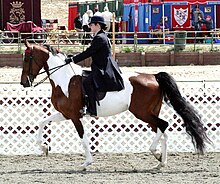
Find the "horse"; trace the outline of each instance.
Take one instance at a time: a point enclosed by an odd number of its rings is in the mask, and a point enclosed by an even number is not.
[[[124,82],[125,88],[120,91],[106,92],[105,96],[97,104],[97,117],[105,117],[118,114],[124,111],[128,110],[137,118],[148,124],[156,134],[149,149],[153,155],[160,163],[155,168],[160,169],[167,165],[167,141],[168,137],[165,131],[169,125],[167,121],[159,118],[159,115],[163,100],[171,105],[183,120],[186,132],[190,137],[196,151],[200,154],[204,154],[206,143],[210,141],[205,131],[205,128],[198,113],[185,99],[181,94],[174,78],[169,74],[165,72],[160,72],[156,74],[151,74],[135,72],[124,72],[122,75]],[[34,79],[40,74],[40,70],[44,69],[50,82],[52,89],[51,101],[57,112],[46,119],[39,123],[39,131],[37,143],[41,146],[42,149],[46,149],[41,140],[43,128],[49,123],[53,121],[60,121],[68,119],[72,121],[82,142],[85,153],[85,162],[81,165],[85,169],[93,163],[93,158],[89,148],[89,143],[84,130],[81,120],[83,116],[81,112],[84,106],[84,102],[82,85],[83,71],[82,67],[74,63],[66,64],[64,55],[53,51],[50,46],[46,47],[34,44],[31,44],[27,41],[25,41],[26,50],[25,51],[20,83],[24,87],[29,87],[33,86]],[[161,146],[161,150],[159,153],[157,149],[160,140]]]

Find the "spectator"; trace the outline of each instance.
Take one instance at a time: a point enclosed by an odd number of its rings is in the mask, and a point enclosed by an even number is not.
[[[165,29],[169,29],[168,20],[165,20],[165,18],[163,23],[163,18],[161,18],[160,21],[157,26],[157,29],[159,29],[163,30],[163,26],[164,28]]]
[[[93,14],[94,13],[90,10],[88,10],[83,14],[82,21],[82,27],[85,32],[90,32],[89,23],[91,18]]]
[[[194,27],[195,31],[201,31],[201,23],[202,25],[201,21],[204,20],[204,14],[200,9],[198,5],[196,5],[195,10],[193,13]],[[194,35],[197,37],[201,37],[197,40],[195,41],[197,42],[203,42],[203,39],[200,38],[204,36],[201,34],[203,33],[199,32]]]
[[[78,11],[78,13],[75,19],[74,20],[74,28],[77,30],[75,31],[81,32],[82,30],[82,18],[80,13]]]
[[[88,10],[83,14],[82,21],[82,26],[84,33],[83,39],[84,38],[82,45],[83,44],[87,44],[91,42],[90,37],[91,39],[91,37],[90,33],[87,33],[91,31],[90,26],[89,28],[89,23],[91,18],[93,15],[93,14],[92,10]]]
[[[99,10],[97,6],[94,10],[94,16],[102,16],[102,14]]]
[[[104,7],[104,12],[102,14],[103,17],[107,28],[106,27],[106,32],[108,32],[109,31],[111,27],[111,23],[113,14],[109,11],[108,7],[106,7],[108,6]]]
[[[199,22],[205,24],[206,26],[206,31],[210,31],[211,31],[211,30],[213,26],[213,24],[212,17],[208,15],[208,17],[207,15],[205,20],[201,19],[200,18]],[[209,36],[210,38],[211,34],[210,32],[209,32],[207,34],[207,36]]]
[[[193,15],[194,25],[195,31],[201,31],[201,21],[198,20],[204,20],[204,14],[200,9],[198,5],[197,4],[195,11],[194,10]]]

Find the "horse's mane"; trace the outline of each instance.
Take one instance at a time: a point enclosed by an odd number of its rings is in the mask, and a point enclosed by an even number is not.
[[[54,56],[58,54],[59,53],[63,54],[64,56],[64,53],[63,53],[59,50],[55,48],[48,44],[44,44],[43,47],[48,50],[48,51],[52,53],[53,56],[54,54]]]

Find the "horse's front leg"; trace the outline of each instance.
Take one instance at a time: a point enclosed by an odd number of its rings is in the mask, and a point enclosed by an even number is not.
[[[93,160],[92,155],[90,151],[89,144],[86,134],[84,134],[82,140],[82,144],[85,152],[86,160],[81,166],[84,170],[87,166],[88,166],[92,164]]]
[[[86,134],[85,134],[83,126],[80,120],[76,120],[74,121],[73,119],[73,122],[78,133],[80,138],[81,138],[82,143],[84,151],[85,151],[85,154],[86,160],[81,166],[83,170],[87,168],[86,167],[92,164],[93,160],[92,155],[90,151],[89,142]]]
[[[57,112],[56,113],[52,115],[47,118],[46,118],[39,122],[39,128],[37,140],[37,143],[40,147],[41,151],[43,151],[44,155],[45,153],[47,157],[49,149],[48,145],[44,144],[42,144],[42,135],[44,127],[48,124],[52,122],[56,122],[65,120],[64,116],[61,113]]]
[[[160,168],[165,166],[167,163],[167,137],[166,133],[162,133],[160,129],[158,127],[157,132],[157,133],[155,137],[151,146],[150,145],[150,150],[151,152],[158,161],[160,161],[160,162],[156,167],[156,169],[160,169]],[[156,147],[157,149],[157,146],[160,140],[161,140],[161,153],[158,153]]]

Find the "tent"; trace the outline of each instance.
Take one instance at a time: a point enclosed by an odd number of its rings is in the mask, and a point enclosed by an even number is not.
[[[167,18],[167,23],[168,27],[172,30],[175,26],[179,26],[184,28],[191,27],[190,16],[190,11],[195,5],[199,4],[202,11],[204,12],[205,16],[209,15],[213,18],[214,22],[214,27],[220,27],[220,0],[212,0],[208,1],[204,0],[185,0],[187,1],[179,0],[143,0],[139,1],[133,0],[124,0],[123,20],[127,22],[127,31],[130,32],[135,32],[133,31],[139,32],[150,31],[150,28],[156,28],[160,21],[163,20],[163,28],[165,27],[165,23],[163,17]],[[182,17],[183,19],[185,18],[186,24],[179,25],[175,24],[174,8],[177,9],[187,9],[187,17]]]

